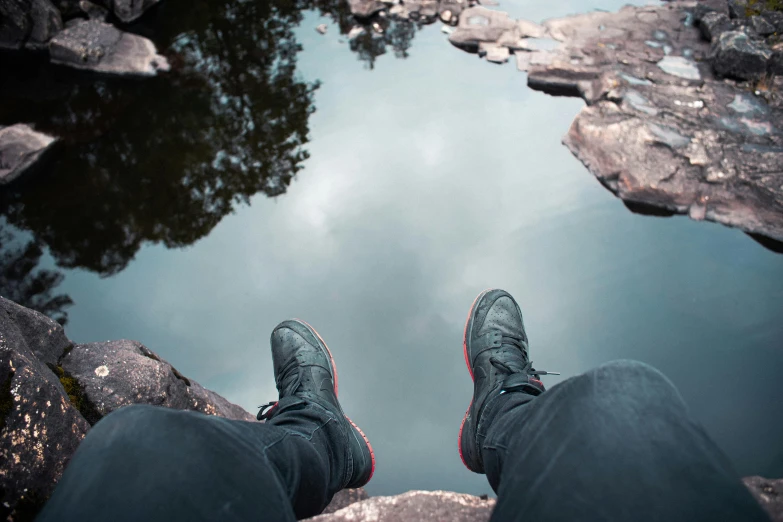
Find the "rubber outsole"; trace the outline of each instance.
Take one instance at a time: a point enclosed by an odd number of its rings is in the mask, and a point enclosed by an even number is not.
[[[329,357],[334,379],[334,388],[335,396],[338,396],[338,375],[336,365],[333,356],[326,343],[317,331],[308,323],[300,319],[295,319],[296,321],[301,323],[309,329],[318,339],[321,343]],[[344,416],[365,442],[369,450],[371,459],[371,472],[365,484],[371,480],[374,474],[376,465],[376,461],[373,448],[369,441],[368,437],[364,433],[345,413]],[[357,488],[361,486],[353,486]]]
[[[463,337],[463,351],[466,364],[471,377],[472,381],[475,382],[474,374],[472,369],[472,365],[468,353],[468,336],[469,328],[472,324],[472,320],[475,308],[477,304],[483,296],[495,289],[491,288],[483,291],[475,298],[467,315]],[[467,464],[463,455],[461,441],[465,424],[472,405],[473,400],[471,397],[471,401],[467,409],[460,426],[458,438],[458,450],[462,464],[471,471],[473,471]]]

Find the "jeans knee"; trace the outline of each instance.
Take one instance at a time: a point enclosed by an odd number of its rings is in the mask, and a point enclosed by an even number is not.
[[[113,442],[132,445],[137,441],[148,438],[161,430],[169,432],[184,424],[183,412],[166,408],[148,405],[135,404],[122,407],[112,412],[95,424],[88,434],[88,438],[102,438]]]
[[[682,402],[678,392],[670,380],[658,370],[647,364],[632,360],[616,360],[601,365],[576,378],[575,384],[579,389],[580,393],[587,396],[594,395],[601,397],[616,397],[620,400],[627,401],[659,401],[663,399],[672,399],[678,402]]]

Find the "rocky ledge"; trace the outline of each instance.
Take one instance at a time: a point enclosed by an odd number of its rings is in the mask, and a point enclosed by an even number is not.
[[[138,342],[126,340],[81,344],[71,343],[58,323],[41,314],[0,297],[0,517],[16,521],[31,520],[52,492],[68,461],[90,428],[108,413],[129,404],[147,404],[194,411],[255,423],[253,415],[183,375],[170,364]],[[476,522],[488,520],[495,500],[450,492],[413,491],[397,496],[369,498],[363,489],[340,491],[322,514],[310,520],[325,522],[373,520],[378,522],[441,520]],[[750,476],[744,480],[746,485],[777,522],[783,522],[783,481]]]
[[[626,7],[615,13],[595,12],[538,22],[511,19],[506,13],[463,0],[404,0],[400,1],[352,0],[351,7],[359,22],[373,24],[367,16],[414,17],[426,23],[440,18],[451,43],[464,51],[476,53],[490,62],[505,63],[513,57],[519,70],[528,73],[528,86],[551,94],[582,97],[587,104],[577,116],[563,142],[608,189],[625,201],[631,210],[659,215],[686,214],[697,220],[707,220],[742,229],[772,249],[783,250],[783,154],[783,111],[781,99],[783,54],[783,13],[764,8],[763,0],[707,0],[699,2],[676,0],[660,6]]]

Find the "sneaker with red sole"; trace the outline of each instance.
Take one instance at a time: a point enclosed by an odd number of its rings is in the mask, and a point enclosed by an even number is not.
[[[533,370],[528,351],[528,341],[520,308],[511,295],[501,289],[489,289],[479,294],[472,304],[466,322],[463,341],[463,347],[466,364],[474,383],[474,394],[461,425],[459,433],[459,451],[461,459],[467,468],[476,473],[484,473],[484,466],[477,434],[479,426],[488,420],[482,419],[482,414],[490,402],[504,393],[520,391],[535,396],[546,391],[538,376],[558,373]]]
[[[320,335],[307,323],[298,319],[284,321],[275,327],[271,336],[271,344],[275,377],[280,401],[272,402],[262,407],[257,416],[258,420],[269,420],[285,407],[286,401],[313,402],[334,413],[340,419],[344,419],[346,433],[349,433],[349,448],[352,471],[343,487],[348,488],[358,488],[368,483],[374,474],[375,466],[374,453],[367,437],[344,413],[338,399],[338,375],[332,354]]]

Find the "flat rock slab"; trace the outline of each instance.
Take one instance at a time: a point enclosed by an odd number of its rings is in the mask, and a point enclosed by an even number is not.
[[[146,404],[184,410],[191,410],[237,420],[257,422],[255,417],[243,409],[181,374],[171,365],[137,341],[119,340],[77,345],[63,357],[61,364],[66,373],[76,379],[84,391],[85,396],[98,415],[102,417],[121,407],[132,404]]]
[[[783,112],[779,96],[756,96],[747,85],[717,78],[706,60],[710,53],[710,44],[692,23],[695,4],[677,1],[660,6],[626,7],[615,13],[595,12],[543,22],[547,35],[561,44],[551,49],[512,48],[519,68],[528,71],[528,86],[551,94],[582,97],[588,104],[578,115],[563,142],[607,188],[628,203],[656,207],[667,212],[685,214],[694,219],[714,221],[783,242]]]
[[[333,513],[322,515],[309,519],[314,522],[332,522],[372,520],[378,522],[414,522],[434,520],[447,520],[451,522],[487,522],[495,505],[495,499],[485,500],[471,495],[442,491],[411,491],[400,495],[374,497],[350,505]]]
[[[112,25],[96,20],[87,20],[79,22],[56,35],[49,43],[50,58],[52,62],[80,69],[86,69],[105,74],[141,76],[154,76],[160,71],[168,71],[170,67],[165,57],[159,55],[153,43],[144,37],[120,31]]]
[[[25,124],[17,124],[6,127],[0,127],[0,185],[8,184],[27,173],[35,166],[42,161],[46,152],[50,150],[58,139],[40,132],[36,132],[33,128]]]

